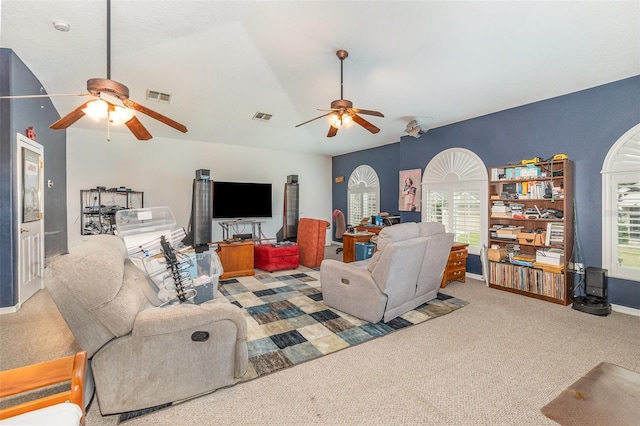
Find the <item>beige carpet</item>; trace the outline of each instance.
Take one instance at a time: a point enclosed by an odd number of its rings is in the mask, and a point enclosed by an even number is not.
[[[424,425],[553,425],[557,424],[542,414],[541,409],[598,363],[606,361],[640,373],[640,318],[615,312],[606,317],[593,316],[562,306],[488,288],[480,281],[467,278],[467,283],[451,282],[443,292],[469,302],[468,306],[443,317],[410,327],[348,349],[198,398],[125,423],[126,426],[151,425],[355,425],[419,424]],[[59,317],[46,291],[41,291],[24,305],[18,314],[0,315],[0,368],[5,369],[71,353],[76,349],[75,342]],[[87,415],[87,426],[116,425],[118,416],[101,416],[95,400]]]
[[[623,426],[636,426],[640,424],[640,374],[631,371],[610,363],[602,362],[573,384],[542,409],[544,415],[564,426],[610,425]]]

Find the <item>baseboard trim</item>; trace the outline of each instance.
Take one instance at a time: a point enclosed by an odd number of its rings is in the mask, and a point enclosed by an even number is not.
[[[15,304],[17,305],[6,307],[4,307],[0,308],[0,315],[6,314],[15,313],[20,309],[20,304]]]
[[[478,274],[472,273],[467,272],[465,275],[466,275],[466,277],[482,281],[484,282],[485,281],[483,276]]]
[[[612,310],[618,312],[640,317],[640,309],[619,305],[613,304],[611,304]]]

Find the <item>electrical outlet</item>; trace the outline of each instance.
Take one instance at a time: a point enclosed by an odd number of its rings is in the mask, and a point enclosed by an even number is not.
[[[568,270],[574,272],[578,274],[584,274],[584,267],[582,263],[577,263],[569,262],[567,266]]]

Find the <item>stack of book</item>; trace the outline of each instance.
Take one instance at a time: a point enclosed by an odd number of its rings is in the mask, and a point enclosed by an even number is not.
[[[524,254],[517,254],[512,257],[511,263],[516,265],[532,267],[536,259],[535,256]]]
[[[491,212],[491,216],[494,217],[512,217],[511,212],[511,208],[509,204],[502,201],[494,201],[492,207]]]

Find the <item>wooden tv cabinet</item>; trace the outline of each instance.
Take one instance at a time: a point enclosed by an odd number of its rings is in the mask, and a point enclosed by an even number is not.
[[[222,264],[224,272],[219,278],[223,280],[239,276],[251,276],[255,275],[254,266],[254,241],[245,241],[243,242],[234,242],[230,243],[224,242],[219,242],[216,251]]]

